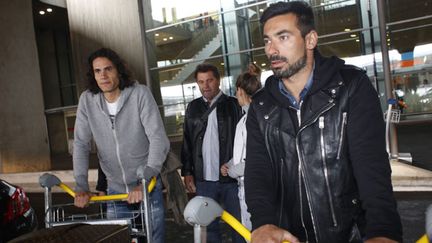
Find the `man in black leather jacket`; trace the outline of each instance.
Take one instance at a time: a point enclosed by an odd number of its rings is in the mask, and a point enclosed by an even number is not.
[[[233,145],[236,125],[241,116],[241,110],[236,98],[225,95],[219,88],[220,82],[220,76],[216,67],[210,64],[199,64],[195,71],[195,75],[196,81],[203,96],[190,102],[186,111],[184,123],[184,135],[181,156],[182,166],[182,173],[186,187],[189,192],[196,192],[196,195],[210,197],[223,204],[225,209],[235,217],[241,220],[237,181],[227,176],[220,175],[220,168],[232,158],[233,152]],[[207,242],[221,242],[221,237],[219,231],[219,220],[216,220],[207,227]],[[244,242],[243,238],[238,234],[232,231],[233,242]]]
[[[385,147],[384,121],[377,94],[364,72],[356,67],[345,65],[343,60],[336,57],[326,58],[321,56],[316,49],[318,37],[314,25],[312,9],[303,1],[273,3],[262,15],[265,51],[270,61],[274,75],[268,78],[264,89],[255,95],[247,118],[247,150],[245,176],[246,200],[253,225],[252,242],[281,242],[285,240],[292,242],[394,242],[402,240],[402,228],[391,186],[391,171]]]

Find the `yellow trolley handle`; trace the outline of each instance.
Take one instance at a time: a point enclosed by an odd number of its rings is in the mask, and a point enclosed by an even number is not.
[[[424,235],[420,238],[420,239],[415,242],[417,243],[429,243],[430,242],[426,234]]]
[[[97,196],[92,196],[89,200],[94,202],[97,201],[101,201],[120,200],[127,199],[128,195],[129,194],[114,194],[116,195]],[[63,183],[60,183],[59,186],[62,189],[67,193],[73,197],[75,198],[75,193],[70,187]],[[156,184],[156,177],[153,177],[150,182],[147,188],[150,193],[154,188]]]
[[[242,224],[234,217],[231,214],[224,210],[221,215],[221,219],[231,226],[234,230],[238,232],[243,238],[249,242],[251,241],[251,232]],[[281,243],[289,243],[288,241],[284,241]]]

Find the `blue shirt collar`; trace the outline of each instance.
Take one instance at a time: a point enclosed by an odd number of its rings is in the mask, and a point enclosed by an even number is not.
[[[281,93],[286,97],[287,97],[290,103],[290,105],[294,107],[295,108],[300,109],[299,104],[294,97],[286,88],[283,83],[282,79],[280,79],[279,82],[279,88]],[[315,62],[312,69],[312,71],[305,86],[301,92],[300,93],[300,101],[302,101],[310,89],[313,83],[313,75],[315,67]]]

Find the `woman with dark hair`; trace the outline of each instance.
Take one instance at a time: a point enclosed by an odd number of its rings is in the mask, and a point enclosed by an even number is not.
[[[250,215],[247,211],[247,206],[245,201],[244,184],[244,174],[246,151],[246,141],[247,137],[246,124],[247,114],[249,106],[252,100],[252,96],[261,88],[261,84],[259,78],[256,74],[261,71],[259,69],[254,72],[245,72],[238,77],[236,83],[236,97],[245,114],[243,116],[237,124],[234,141],[233,158],[221,167],[221,174],[225,176],[228,175],[238,181],[238,195],[240,202],[242,224],[250,230],[252,227],[250,219]]]

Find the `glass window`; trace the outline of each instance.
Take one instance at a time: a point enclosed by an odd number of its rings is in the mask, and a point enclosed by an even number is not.
[[[431,20],[432,6],[432,0],[422,1],[411,1],[406,5],[406,1],[398,0],[387,1],[386,21],[388,25],[387,44],[391,50],[398,54],[391,61],[393,88],[396,97],[399,101],[399,107],[404,115],[415,115],[428,113],[432,113],[432,88],[430,83],[432,80],[432,28]]]

